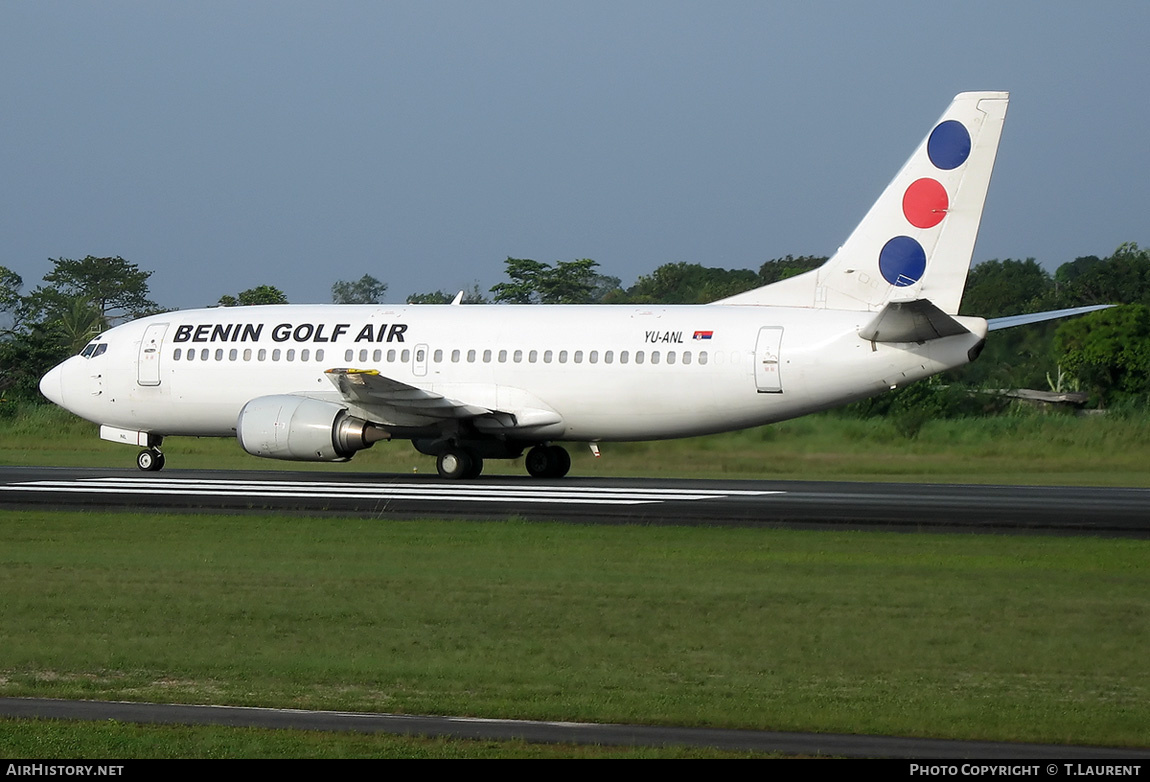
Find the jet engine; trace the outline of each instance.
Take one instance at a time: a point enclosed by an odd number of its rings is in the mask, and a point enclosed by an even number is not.
[[[251,400],[241,409],[236,426],[237,438],[245,451],[260,457],[300,461],[347,461],[356,451],[370,447],[375,441],[391,439],[389,432],[363,419],[350,415],[346,408],[334,403],[292,395],[270,395]]]

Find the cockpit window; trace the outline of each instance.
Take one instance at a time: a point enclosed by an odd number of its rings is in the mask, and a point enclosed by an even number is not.
[[[94,341],[85,346],[80,353],[81,357],[90,358],[102,355],[107,349],[107,343],[96,342]]]

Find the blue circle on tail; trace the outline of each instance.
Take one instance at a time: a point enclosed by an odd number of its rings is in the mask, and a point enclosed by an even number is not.
[[[947,120],[937,125],[930,135],[928,142],[928,155],[932,163],[938,168],[944,170],[952,170],[963,164],[968,159],[971,149],[971,139],[968,131],[961,123],[955,120]]]
[[[909,236],[897,236],[888,241],[880,251],[879,268],[882,275],[887,282],[897,287],[906,287],[919,281],[925,271],[926,261],[925,251],[919,242]]]

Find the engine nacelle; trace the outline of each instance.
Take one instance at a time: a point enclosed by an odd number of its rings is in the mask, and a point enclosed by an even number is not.
[[[352,416],[340,404],[291,395],[270,395],[251,400],[241,410],[237,423],[237,439],[246,452],[260,457],[301,461],[346,461],[357,451],[371,446],[376,441],[390,439],[390,433],[360,418]]]

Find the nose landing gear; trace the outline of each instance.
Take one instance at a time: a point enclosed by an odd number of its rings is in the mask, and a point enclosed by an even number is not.
[[[140,470],[152,472],[163,469],[165,462],[164,454],[156,448],[149,448],[139,452],[137,456],[137,465]]]

